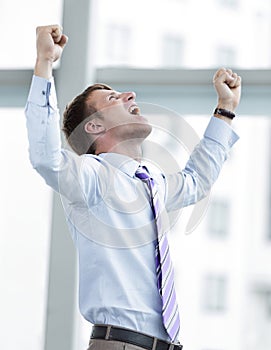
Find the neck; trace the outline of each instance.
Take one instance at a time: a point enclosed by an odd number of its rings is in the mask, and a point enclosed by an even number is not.
[[[143,139],[133,139],[131,140],[123,141],[116,143],[111,144],[113,145],[106,144],[108,145],[102,144],[101,146],[103,147],[97,147],[96,152],[96,154],[105,153],[118,153],[124,155],[125,155],[138,161],[141,161],[142,155],[142,145]]]

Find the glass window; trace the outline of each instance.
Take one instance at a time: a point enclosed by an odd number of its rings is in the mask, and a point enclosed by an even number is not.
[[[33,67],[36,55],[35,38],[35,28],[40,25],[45,25],[55,23],[62,23],[62,4],[63,0],[55,0],[41,1],[31,0],[19,1],[1,0],[0,5],[0,22],[1,44],[0,69],[13,69],[15,68],[24,69]]]
[[[212,68],[225,65],[233,65],[237,68],[257,69],[271,67],[271,1],[267,0],[253,1],[255,0],[231,0],[181,1],[151,0],[147,1],[141,0],[130,1],[129,6],[132,10],[128,10],[126,0],[116,0],[112,2],[105,0],[96,0],[95,25],[95,36],[98,40],[93,51],[95,55],[94,59],[97,66],[107,66],[123,64],[122,58],[118,61],[114,60],[110,55],[105,57],[103,53],[104,42],[108,51],[114,51],[115,43],[108,41],[108,33],[103,29],[116,20],[125,37],[128,24],[134,36],[126,41],[127,58],[124,64],[134,67],[143,67],[150,68],[179,66],[185,68]],[[169,32],[173,38],[182,38],[185,46],[175,41],[167,41],[161,51],[161,44]],[[224,47],[220,48],[222,42]]]
[[[217,65],[228,67],[235,67],[237,62],[236,51],[235,49],[231,47],[219,46],[216,50],[216,57]]]
[[[129,62],[130,58],[131,50],[132,35],[130,26],[123,24],[124,25],[118,24],[109,24],[107,30],[107,35],[105,48],[107,60],[121,65],[125,65]]]
[[[178,37],[179,36],[171,35],[167,34],[163,39],[162,48],[162,63],[164,66],[171,67],[178,67],[182,66],[182,63],[184,55],[184,46],[182,38]]]
[[[1,167],[0,178],[1,190],[0,213],[0,273],[1,277],[0,320],[1,335],[0,340],[0,348],[10,350],[16,348],[32,350],[42,350],[43,348],[46,313],[47,279],[51,213],[51,192],[37,173],[32,169],[28,157],[28,146],[23,109],[0,109],[1,126],[0,133],[0,151]]]
[[[203,292],[203,306],[204,310],[209,311],[213,311],[218,312],[222,311],[226,309],[226,305],[227,281],[225,277],[226,276],[215,275],[211,275],[206,277],[204,281]]]
[[[92,20],[95,25],[95,43],[92,49],[94,62],[98,66],[127,65],[135,67],[165,67],[180,66],[184,68],[211,68],[227,64],[242,68],[270,68],[271,64],[271,2],[267,0],[261,0],[256,2],[252,0],[228,0],[216,2],[209,0],[204,2],[186,1],[170,1],[162,0],[158,2],[154,0],[145,1],[141,0],[131,1],[132,11],[129,11],[125,0],[116,0],[112,3],[105,0],[93,0],[95,3]],[[8,27],[8,35],[2,35],[1,40],[3,49],[0,59],[0,69],[9,69],[17,68],[24,69],[33,67],[35,54],[35,26],[53,23],[62,23],[62,12],[63,0],[40,2],[33,0],[27,0],[23,2],[16,2],[16,11],[14,11],[14,2],[7,0],[2,0],[0,4],[0,27],[1,33],[6,33]],[[181,37],[186,46],[176,50],[176,42],[171,60],[161,48],[161,43],[169,32],[174,37]],[[226,47],[218,52],[213,48],[218,47],[222,42]],[[227,18],[227,27],[221,25],[221,18]],[[119,32],[116,36],[112,31],[112,41],[109,40],[111,30]],[[115,29],[107,30],[113,23],[117,23]],[[10,17],[16,25],[10,26]],[[233,24],[238,23],[238,31]],[[127,9],[122,11],[118,9]]]
[[[250,302],[252,299],[253,303],[247,304],[250,310],[247,319],[247,327],[250,327],[249,331],[251,341],[249,345],[251,349],[256,347],[260,342],[262,350],[266,350],[270,349],[271,343],[270,331],[271,323],[271,294],[270,285],[259,280],[258,283],[255,284],[253,289],[251,289]],[[257,327],[254,325],[257,324]]]
[[[230,204],[226,201],[228,200],[218,199],[213,199],[210,204],[209,208],[208,209],[208,226],[207,231],[208,229],[208,234],[214,237],[224,237],[229,233],[230,215]]]

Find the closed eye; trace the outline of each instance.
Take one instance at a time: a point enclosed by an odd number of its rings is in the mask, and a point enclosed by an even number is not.
[[[108,98],[109,100],[109,101],[113,99],[118,99],[119,98],[118,95],[114,94],[110,94]]]

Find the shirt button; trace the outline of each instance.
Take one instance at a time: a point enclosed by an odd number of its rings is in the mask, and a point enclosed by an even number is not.
[[[47,94],[46,93],[43,89],[42,94],[43,95]]]

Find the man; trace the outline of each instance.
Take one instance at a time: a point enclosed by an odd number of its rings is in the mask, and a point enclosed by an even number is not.
[[[105,84],[94,84],[74,99],[65,109],[63,121],[63,129],[69,144],[75,152],[61,148],[59,120],[52,70],[53,63],[59,59],[68,39],[57,24],[37,28],[37,58],[26,110],[30,157],[33,166],[53,189],[61,194],[69,228],[79,255],[80,310],[84,317],[94,325],[89,349],[181,349],[178,336],[180,323],[171,262],[165,233],[169,231],[167,213],[197,202],[207,195],[217,177],[230,149],[238,138],[230,126],[240,99],[241,78],[230,70],[222,68],[215,73],[213,82],[218,95],[218,105],[201,141],[196,147],[183,171],[168,175],[157,172],[151,173],[142,163],[142,143],[153,129],[135,102],[135,92],[116,92]]]

